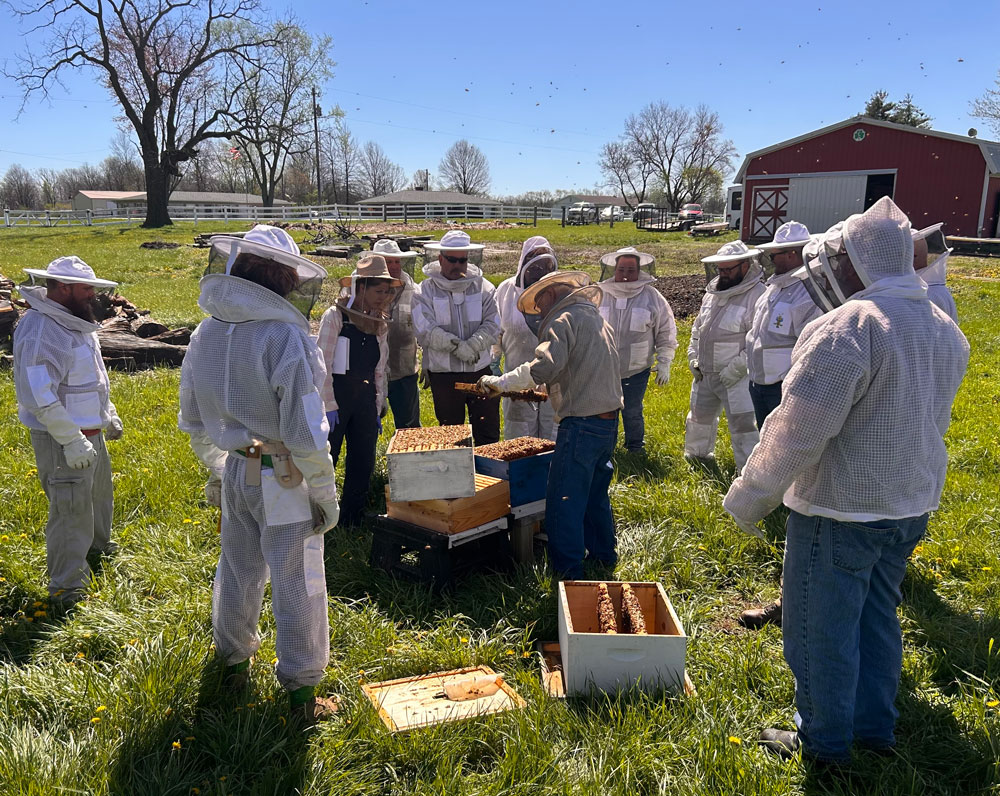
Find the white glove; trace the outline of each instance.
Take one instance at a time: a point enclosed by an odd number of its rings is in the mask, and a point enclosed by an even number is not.
[[[217,447],[209,436],[203,432],[189,432],[191,446],[198,458],[210,473],[220,480],[224,471],[228,454]]]
[[[333,464],[329,451],[329,442],[323,449],[303,452],[292,450],[291,455],[293,461],[302,473],[305,481],[309,488],[310,495],[314,502],[321,505],[329,503],[333,504],[337,503],[337,491]]]
[[[446,331],[440,327],[434,327],[431,331],[428,340],[428,344],[430,348],[450,353],[455,350],[460,341],[456,336]]]
[[[120,418],[115,413],[111,418],[110,425],[104,430],[105,438],[106,440],[113,441],[121,439],[123,435],[123,424]]]
[[[531,389],[536,385],[530,371],[530,367],[533,361],[529,361],[522,364],[513,370],[507,372],[498,378],[498,384],[501,392],[511,392],[520,390]]]
[[[736,524],[743,532],[760,539],[764,539],[765,537],[763,532],[756,524],[738,517],[727,510],[727,511],[733,519]]]
[[[317,507],[322,516],[322,520],[314,529],[314,533],[319,534],[324,534],[334,528],[339,520],[340,510],[338,501],[335,499],[332,501],[317,502]]]
[[[737,358],[724,367],[720,373],[720,379],[726,388],[731,388],[737,385],[748,373],[746,361],[742,358]]]
[[[656,384],[660,386],[665,386],[669,383],[670,377],[670,369],[672,364],[672,360],[662,360],[658,358],[656,380]]]
[[[478,360],[479,355],[470,342],[466,341],[459,341],[454,352],[455,356],[463,362],[468,363],[474,363]]]
[[[45,426],[47,431],[60,445],[64,446],[84,438],[78,424],[73,421],[64,406],[58,402],[37,409],[33,413],[38,420]]]
[[[66,461],[70,468],[79,470],[83,470],[91,467],[97,458],[97,452],[93,446],[81,432],[79,438],[62,447]]]
[[[689,360],[689,369],[693,376],[695,382],[700,382],[703,378],[703,374],[699,367],[699,364],[697,360]]]
[[[207,503],[212,506],[221,508],[222,504],[222,481],[212,473],[204,486],[204,492]]]
[[[485,375],[478,380],[477,385],[483,391],[498,395],[503,391],[500,385],[501,376]]]

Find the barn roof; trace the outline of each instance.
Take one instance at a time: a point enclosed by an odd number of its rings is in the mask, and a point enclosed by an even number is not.
[[[978,146],[992,175],[1000,175],[1000,142],[989,141],[935,130],[915,127],[858,115],[834,124],[804,134],[749,153],[745,157],[736,175],[735,182],[743,183],[747,168],[753,159],[860,122],[870,125],[933,137],[973,144]]]
[[[91,199],[106,200],[119,200],[135,198],[145,199],[145,193],[133,191],[109,191],[79,190],[79,194]]]
[[[358,204],[452,204],[499,205],[500,203],[496,200],[484,197],[470,195],[454,191],[404,190],[362,200]]]

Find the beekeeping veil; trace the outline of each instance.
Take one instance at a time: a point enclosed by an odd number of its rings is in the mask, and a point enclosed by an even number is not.
[[[721,246],[715,255],[707,256],[701,260],[705,267],[706,275],[708,282],[719,275],[718,266],[721,263],[731,264],[743,260],[752,260],[760,254],[760,250],[756,248],[748,248],[742,240],[735,240]]]
[[[556,270],[558,266],[554,251],[547,239],[542,236],[533,236],[524,241],[515,278],[515,286],[519,292],[535,283],[543,276]]]
[[[392,306],[398,297],[402,282],[392,277],[388,270],[384,257],[375,253],[362,256],[351,274],[340,279],[341,292],[336,304],[360,330],[370,334],[384,334],[388,328],[387,324],[391,321]],[[382,280],[386,281],[394,290],[392,298],[381,307],[359,300],[358,284],[360,280]],[[367,290],[359,292],[366,295]]]
[[[774,265],[770,256],[775,252],[780,252],[795,248],[804,247],[810,240],[810,234],[808,228],[800,222],[794,220],[783,223],[777,230],[771,242],[759,244],[757,248],[761,252],[759,262],[766,273],[771,274],[774,270]]]
[[[613,275],[618,261],[622,256],[628,256],[636,258],[639,264],[639,269],[655,277],[655,258],[650,254],[641,252],[633,247],[626,247],[601,256],[601,268],[600,281],[604,281]]]
[[[288,234],[277,228],[258,225],[243,238],[228,236],[212,236],[208,267],[205,274],[223,274],[231,276],[233,266],[240,254],[250,254],[272,262],[294,268],[298,279],[297,284],[284,298],[308,319],[311,311],[319,295],[322,284],[327,274],[325,269],[300,255],[297,246]]]
[[[927,263],[917,273],[922,276],[927,269],[934,269],[951,254],[952,249],[948,247],[945,236],[942,230],[943,221],[920,230],[910,230],[915,245],[918,241],[923,241],[927,248]]]
[[[563,304],[572,296],[582,296],[599,308],[603,293],[600,287],[591,283],[590,276],[583,271],[551,271],[522,292],[517,302],[517,309],[522,313],[529,328],[537,335],[540,331],[546,319],[556,307]],[[572,290],[557,302],[543,315],[541,308],[537,305],[536,300],[540,293],[551,287],[567,285]]]

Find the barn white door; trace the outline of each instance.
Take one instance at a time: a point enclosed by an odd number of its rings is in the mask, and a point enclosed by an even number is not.
[[[762,186],[754,188],[750,235],[750,240],[772,239],[776,230],[787,218],[787,186]]]
[[[867,180],[867,174],[857,174],[846,176],[831,175],[790,178],[787,206],[788,218],[803,223],[814,233],[821,232],[852,214],[863,212]]]

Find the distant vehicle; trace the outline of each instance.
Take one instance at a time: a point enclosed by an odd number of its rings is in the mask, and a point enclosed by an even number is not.
[[[739,230],[741,225],[742,213],[742,199],[743,189],[742,185],[734,185],[727,188],[726,217],[729,228],[735,230]]]
[[[625,212],[624,208],[616,206],[607,206],[601,211],[600,216],[603,221],[623,221],[625,216]]]
[[[637,223],[642,220],[650,218],[654,216],[656,212],[656,205],[653,203],[644,202],[646,203],[639,203],[635,208],[632,215],[632,220]]]
[[[576,202],[567,209],[566,217],[567,223],[574,224],[588,224],[597,220],[597,208],[593,203],[587,202]]]
[[[693,203],[689,203],[682,206],[682,207],[678,214],[678,220],[701,220],[703,216],[703,211],[700,204]]]

